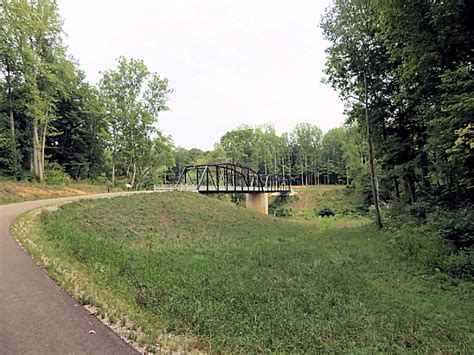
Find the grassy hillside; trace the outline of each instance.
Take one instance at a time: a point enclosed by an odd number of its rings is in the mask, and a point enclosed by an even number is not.
[[[96,186],[81,184],[75,184],[64,186],[58,186],[25,182],[15,182],[4,180],[0,180],[0,204],[12,203],[39,199],[70,196],[92,194],[94,193],[107,192],[107,186]]]
[[[191,193],[165,193],[115,198],[108,200],[83,201],[62,206],[58,212],[42,212],[36,233],[26,232],[25,218],[16,225],[16,232],[21,242],[48,271],[83,302],[96,305],[100,315],[107,315],[110,322],[123,325],[130,339],[153,345],[151,350],[168,349],[189,350],[255,352],[281,351],[304,352],[472,352],[472,337],[474,306],[472,299],[472,284],[425,277],[392,256],[383,234],[367,226],[320,229],[318,222],[302,221],[259,215],[216,199]]]
[[[368,208],[363,205],[361,197],[355,193],[349,193],[344,185],[319,185],[317,186],[298,186],[292,187],[294,193],[286,197],[274,197],[271,201],[269,211],[271,215],[289,217],[290,220],[296,220],[300,222],[307,221],[322,229],[330,227],[352,227],[370,223],[371,220]],[[318,212],[325,209],[330,209],[335,215],[331,218],[319,218]]]
[[[298,211],[308,211],[319,210],[325,208],[329,208],[339,214],[346,214],[361,206],[361,202],[358,195],[345,193],[347,189],[345,185],[319,185],[317,186],[297,186],[293,187],[296,198],[288,204],[288,205]]]

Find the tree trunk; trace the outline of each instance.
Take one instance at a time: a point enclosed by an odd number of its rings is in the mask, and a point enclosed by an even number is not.
[[[10,124],[11,138],[13,143],[13,147],[15,148],[16,151],[16,144],[15,129],[15,125],[13,108],[10,99],[9,116],[10,120]]]
[[[39,158],[39,146],[38,125],[38,120],[35,118],[33,121],[33,166],[34,172],[36,175],[40,180],[40,182],[42,182],[42,178],[40,177]]]
[[[327,175],[326,182],[329,186],[330,182],[330,178],[329,165],[329,159],[328,157],[327,168]]]
[[[290,154],[288,158],[287,162],[288,160],[289,176],[290,183],[291,185],[292,173],[292,165],[291,156]]]
[[[112,182],[112,186],[115,186],[115,159],[113,155],[112,157],[112,174],[111,178]]]
[[[409,202],[412,203],[416,202],[416,195],[414,177],[413,179],[414,174],[412,170],[410,168],[409,170],[405,175],[404,177],[405,187],[407,191]]]
[[[41,146],[39,157],[40,165],[39,163],[40,177],[40,181],[44,181],[44,175],[45,155],[45,148],[46,138],[47,134],[48,122],[46,121],[43,128]]]
[[[274,147],[274,165],[275,169],[273,173],[278,173],[277,164],[277,157],[276,150]]]
[[[378,228],[381,229],[383,226],[380,214],[379,206],[378,191],[376,180],[376,176],[374,162],[374,156],[372,142],[370,132],[370,127],[368,109],[368,102],[367,79],[367,74],[364,69],[364,93],[365,115],[367,138],[368,143],[369,163],[370,173],[372,190],[374,206],[375,214],[375,221]]]
[[[398,180],[396,176],[393,176],[394,186],[395,192],[395,196],[397,200],[401,197],[400,196],[399,185]]]
[[[132,188],[134,186],[136,177],[136,164],[135,161],[132,165],[132,176],[130,184],[132,185]]]
[[[307,154],[305,151],[305,186],[309,185],[308,184],[308,171],[307,158]]]
[[[422,179],[423,187],[428,190],[431,186],[431,181],[430,183],[429,175],[428,158],[426,152],[422,152],[420,156],[420,160]]]

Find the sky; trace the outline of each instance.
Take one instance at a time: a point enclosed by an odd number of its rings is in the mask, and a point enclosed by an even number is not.
[[[173,0],[58,0],[69,53],[77,59],[89,82],[95,84],[100,80],[100,72],[114,67],[119,56],[143,60],[150,70],[168,79],[173,92],[168,103],[170,110],[159,114],[158,127],[165,135],[171,135],[177,146],[210,150],[224,133],[242,124],[257,126],[270,122],[275,125],[277,133],[290,132],[298,123],[305,122],[315,124],[325,132],[332,128],[341,126],[344,120],[343,112],[344,106],[333,89],[321,82],[325,60],[324,50],[329,45],[323,38],[319,23],[325,8],[330,5],[331,0],[296,1],[244,0],[197,1]]]

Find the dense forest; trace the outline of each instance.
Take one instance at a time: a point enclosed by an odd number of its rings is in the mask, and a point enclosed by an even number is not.
[[[61,20],[55,1],[1,0],[0,63],[0,174],[11,178],[51,183],[66,183],[77,180],[123,186],[126,182],[138,189],[157,183],[174,182],[183,165],[207,162],[234,162],[262,172],[272,172],[290,176],[292,184],[348,184],[349,190],[364,194],[366,203],[373,206],[377,225],[382,228],[383,206],[390,204],[417,218],[417,223],[443,221],[447,223],[443,236],[458,249],[472,255],[472,212],[474,149],[474,79],[473,72],[474,43],[473,1],[335,1],[321,20],[321,28],[329,43],[324,78],[346,102],[347,123],[343,127],[333,129],[324,134],[315,123],[295,123],[294,131],[278,135],[271,123],[258,127],[240,126],[224,134],[211,151],[176,147],[170,137],[163,134],[158,127],[159,113],[165,111],[172,92],[168,80],[149,70],[143,61],[119,57],[114,68],[104,71],[97,86],[89,84],[74,58],[66,50]]]
[[[393,230],[394,243],[406,257],[421,261],[434,270],[443,270],[458,276],[474,275],[474,212],[472,206],[474,179],[473,169],[474,163],[474,73],[473,69],[474,47],[474,1],[383,1],[358,0],[354,1],[337,1],[327,11],[321,22],[322,29],[329,43],[324,80],[334,88],[348,103],[348,121],[364,132],[368,148],[367,170],[371,178],[371,191],[376,223],[381,229],[383,213],[388,217],[388,227]],[[378,205],[379,195],[389,202],[390,207],[381,212]]]

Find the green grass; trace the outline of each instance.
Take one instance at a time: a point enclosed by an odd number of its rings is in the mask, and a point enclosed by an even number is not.
[[[453,352],[472,353],[472,336],[474,307],[471,283],[425,276],[392,255],[384,234],[367,225],[361,226],[358,220],[351,227],[328,222],[325,229],[316,221],[302,221],[258,215],[225,202],[191,193],[164,193],[79,202],[63,206],[58,212],[42,212],[39,226],[35,233],[16,233],[25,247],[38,259],[49,265],[48,270],[61,281],[60,273],[67,269],[73,277],[63,283],[66,288],[83,289],[102,299],[114,317],[128,311],[127,317],[135,322],[128,336],[138,338],[137,331],[144,334],[142,340],[158,349],[163,341],[162,331],[194,340],[184,344],[186,350],[197,348],[207,351],[263,352],[274,351],[297,352]],[[102,303],[89,300],[84,303]]]

